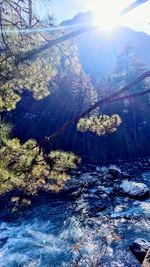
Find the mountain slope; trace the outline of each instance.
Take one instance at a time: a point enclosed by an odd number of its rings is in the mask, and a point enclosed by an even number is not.
[[[90,31],[85,33],[77,38],[74,42],[78,45],[80,59],[81,63],[86,71],[93,77],[101,75],[107,74],[112,71],[115,64],[116,56],[124,50],[126,46],[130,46],[133,50],[135,54],[138,58],[140,62],[144,64],[148,67],[150,67],[150,36],[142,32],[137,32],[129,28],[121,26],[109,32],[105,32],[98,29],[92,32]],[[79,25],[89,23],[92,19],[93,15],[90,11],[85,13],[80,13],[71,20],[66,21],[62,22],[63,26],[75,25]]]

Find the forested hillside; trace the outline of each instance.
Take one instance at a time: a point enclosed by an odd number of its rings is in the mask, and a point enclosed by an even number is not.
[[[109,95],[130,82],[136,77],[145,71],[149,69],[149,55],[150,37],[144,33],[136,32],[130,29],[121,27],[115,30],[114,34],[110,35],[104,32],[97,31],[85,33],[62,47],[57,47],[57,52],[61,57],[59,60],[59,66],[49,81],[46,94],[50,94],[50,96],[46,96],[41,100],[36,100],[33,98],[36,92],[32,95],[31,89],[22,93],[22,100],[17,104],[17,108],[12,111],[3,113],[6,118],[16,126],[13,129],[14,134],[24,141],[30,138],[35,138],[39,141],[52,134],[67,121],[102,97]],[[106,161],[114,159],[129,159],[148,156],[150,152],[150,147],[145,148],[147,141],[150,137],[149,120],[149,111],[150,107],[149,94],[139,98],[128,100],[124,100],[100,107],[93,112],[95,113],[112,115],[113,114],[119,114],[123,123],[120,126],[118,131],[114,134],[100,137],[93,133],[89,132],[83,134],[78,131],[75,124],[68,128],[53,143],[53,147],[56,149],[70,150],[82,157],[86,162],[93,162]],[[74,20],[67,22],[63,22],[62,25],[85,22],[89,17],[89,13],[78,15]],[[147,79],[134,87],[131,93],[140,91],[149,88],[149,83]],[[38,90],[38,84],[36,84],[32,90]],[[50,144],[46,144],[47,150]],[[71,139],[68,137],[72,135]]]

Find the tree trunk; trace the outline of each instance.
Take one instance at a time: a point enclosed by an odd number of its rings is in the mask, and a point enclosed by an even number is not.
[[[32,0],[28,0],[29,16],[29,27],[33,26],[32,25]]]

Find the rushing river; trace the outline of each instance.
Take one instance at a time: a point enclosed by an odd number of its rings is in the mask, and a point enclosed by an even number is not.
[[[107,209],[96,214],[96,216],[89,216],[86,212],[86,199],[82,196],[76,200],[70,201],[55,199],[41,205],[39,205],[30,210],[23,213],[13,220],[5,222],[1,220],[0,225],[0,267],[60,267],[65,266],[69,267],[74,266],[96,266],[96,262],[99,261],[101,266],[110,267],[139,267],[140,265],[128,248],[135,238],[140,237],[148,239],[150,230],[150,203],[149,199],[145,201],[130,200],[126,198],[120,197],[116,198],[111,206],[109,204]],[[150,185],[150,173],[146,172],[141,175],[145,184]],[[81,208],[82,212],[78,212]]]

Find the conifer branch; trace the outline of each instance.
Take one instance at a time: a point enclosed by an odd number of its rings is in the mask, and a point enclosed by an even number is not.
[[[101,99],[87,109],[71,119],[67,122],[61,127],[53,134],[52,135],[45,138],[40,142],[36,145],[39,146],[40,146],[47,142],[51,145],[51,142],[55,140],[61,133],[73,124],[77,123],[79,120],[80,119],[87,115],[95,109],[101,105],[110,103],[127,99],[129,99],[144,95],[150,93],[150,89],[144,90],[144,91],[129,95],[125,96],[120,96],[124,93],[128,91],[135,86],[140,82],[149,77],[150,77],[150,70],[146,72],[145,72],[138,77],[133,81],[128,84],[116,92],[105,98]],[[35,148],[34,146],[33,148]]]

